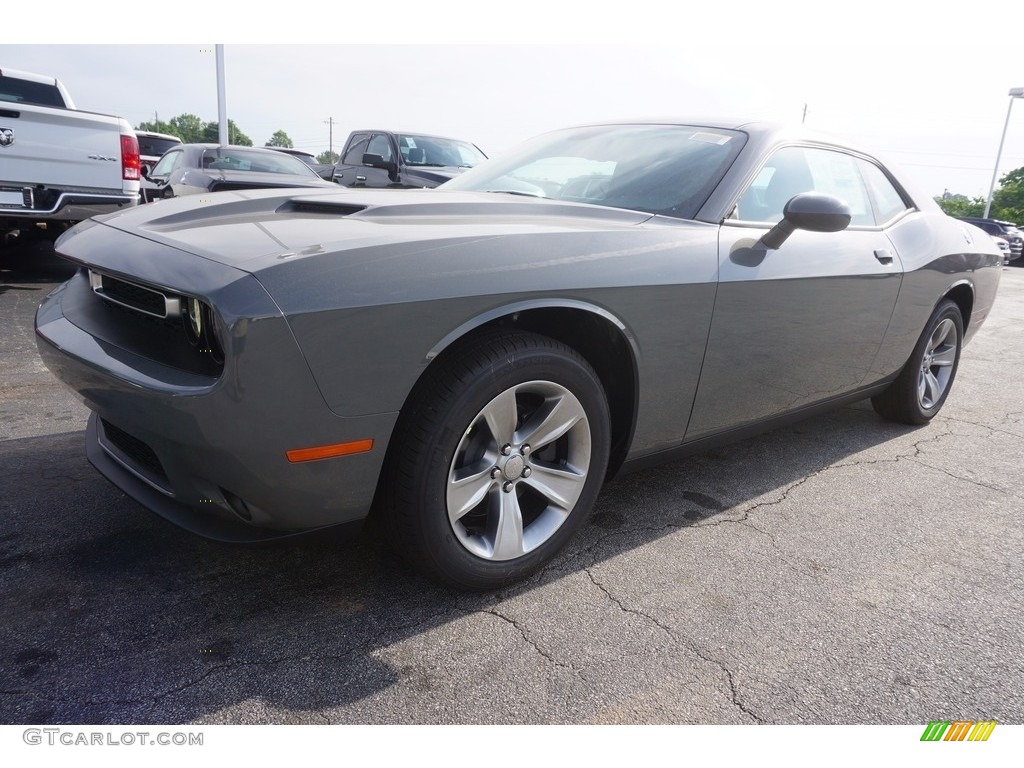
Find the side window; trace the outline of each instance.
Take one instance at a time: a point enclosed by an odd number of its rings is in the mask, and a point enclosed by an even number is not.
[[[890,221],[909,208],[902,196],[882,170],[877,166],[865,160],[859,160],[860,170],[874,202],[876,214],[876,222],[880,225]]]
[[[737,216],[740,220],[747,221],[774,223],[781,221],[785,204],[796,194],[813,190],[814,186],[806,156],[806,149],[799,147],[786,147],[779,150],[769,158],[748,189],[741,197],[737,206]]]
[[[150,174],[151,177],[164,177],[170,174],[170,172],[179,166],[183,158],[184,151],[174,151],[165,154],[155,166]]]
[[[362,155],[367,151],[367,146],[369,139],[369,134],[355,134],[353,138],[349,151],[344,155],[343,162],[346,165],[362,165]]]
[[[874,226],[875,221],[867,191],[857,166],[859,160],[851,155],[827,150],[811,149],[807,151],[808,161],[811,168],[815,191],[831,195],[847,203],[851,210],[851,226]]]
[[[385,162],[393,160],[391,143],[387,135],[377,134],[370,141],[366,150],[367,153],[381,155]]]
[[[853,226],[872,226],[875,222],[867,191],[858,169],[858,158],[841,152],[817,148],[793,146],[780,149],[767,162],[737,204],[736,216],[739,220],[772,223],[781,221],[785,205],[796,194],[812,191],[833,195],[850,205]]]

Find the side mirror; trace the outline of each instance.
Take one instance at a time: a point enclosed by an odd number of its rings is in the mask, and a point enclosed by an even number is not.
[[[362,157],[362,164],[369,167],[380,168],[386,170],[392,174],[397,173],[397,164],[393,161],[385,161],[382,155],[369,153],[364,153]]]
[[[850,208],[845,202],[833,196],[814,192],[807,192],[796,195],[786,203],[783,213],[783,220],[761,238],[761,242],[769,249],[778,249],[795,230],[800,229],[815,232],[836,232],[844,230],[849,226],[852,217]]]
[[[142,177],[148,179],[150,174],[150,169],[148,165],[142,163],[141,168],[141,173]]]

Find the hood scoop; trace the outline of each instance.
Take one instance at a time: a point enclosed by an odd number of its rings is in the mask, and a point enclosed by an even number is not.
[[[310,199],[296,198],[286,202],[277,209],[276,213],[315,214],[339,216],[345,216],[357,213],[366,209],[367,205],[358,205],[344,202],[319,199]]]

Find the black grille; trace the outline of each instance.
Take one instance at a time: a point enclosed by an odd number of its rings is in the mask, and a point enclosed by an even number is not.
[[[109,443],[115,447],[128,459],[140,468],[147,471],[151,475],[166,481],[167,477],[157,456],[147,444],[120,429],[104,419],[101,419],[104,435]]]
[[[223,358],[210,311],[206,311],[208,333],[201,342],[191,339],[185,325],[188,319],[177,315],[176,311],[184,299],[180,294],[172,293],[165,294],[172,300],[172,317],[127,305],[128,293],[119,293],[117,299],[104,289],[116,285],[115,291],[123,287],[128,291],[135,288],[144,295],[149,293],[163,300],[164,293],[157,289],[96,272],[83,270],[67,284],[66,294],[62,305],[66,317],[85,332],[109,344],[108,353],[117,356],[120,349],[189,373],[212,378],[219,377],[223,370]],[[137,366],[137,361],[121,359],[126,365]]]
[[[102,275],[102,292],[108,297],[123,304],[147,313],[161,317],[166,316],[166,302],[163,294],[107,275]]]

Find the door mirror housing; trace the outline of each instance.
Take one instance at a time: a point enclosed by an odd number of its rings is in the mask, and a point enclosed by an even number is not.
[[[362,164],[369,167],[380,168],[386,170],[391,174],[397,173],[397,164],[393,161],[385,161],[382,155],[370,153],[364,153],[362,157]]]
[[[804,192],[796,195],[786,203],[783,213],[783,219],[761,238],[761,242],[769,249],[778,249],[792,233],[798,229],[815,232],[836,232],[844,230],[849,226],[852,218],[850,207],[843,201],[833,196],[815,192]]]

